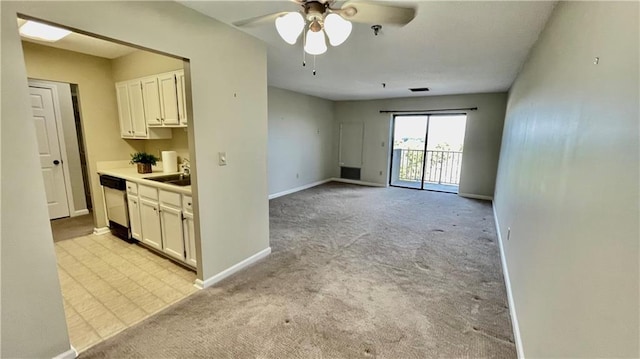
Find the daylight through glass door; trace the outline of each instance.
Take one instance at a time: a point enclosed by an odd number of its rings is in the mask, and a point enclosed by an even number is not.
[[[457,115],[417,115],[395,116],[394,121],[393,143],[390,185],[401,187],[457,193],[461,174],[466,120],[466,115]]]

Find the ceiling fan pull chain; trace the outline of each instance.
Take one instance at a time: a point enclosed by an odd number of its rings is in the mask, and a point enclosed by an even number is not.
[[[316,55],[313,55],[313,74],[315,77],[316,73]]]
[[[303,44],[302,48],[303,52],[303,62],[302,66],[305,67],[306,65],[306,53],[305,49],[306,45],[306,36],[304,36],[304,30],[303,32]]]

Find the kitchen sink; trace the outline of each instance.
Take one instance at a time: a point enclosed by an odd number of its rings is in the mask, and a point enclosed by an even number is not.
[[[170,184],[178,186],[187,186],[191,185],[190,175],[178,174],[168,175],[163,176],[149,177],[145,178],[145,179],[163,183]]]

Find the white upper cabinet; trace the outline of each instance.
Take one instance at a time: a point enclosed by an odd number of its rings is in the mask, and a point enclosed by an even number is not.
[[[172,72],[158,75],[158,84],[160,92],[160,106],[163,125],[180,125],[178,109],[177,82],[176,73]]]
[[[160,102],[158,82],[158,78],[155,76],[151,76],[141,80],[143,89],[144,103],[147,125],[150,126],[162,126],[162,116],[160,108]]]
[[[146,124],[142,89],[142,85],[138,80],[127,83],[132,127],[134,137],[141,138],[146,138],[147,134],[147,128]]]
[[[117,83],[116,86],[116,91],[121,132],[121,137],[126,138],[133,138],[134,136],[132,128],[131,116],[129,102],[128,92],[128,88],[127,83]]]
[[[121,131],[121,137],[128,139],[167,139],[172,137],[171,129],[155,129],[147,127],[146,102],[142,80],[133,80],[116,83],[116,92],[118,107],[119,120]]]
[[[170,72],[154,75],[143,78],[116,84],[117,90],[121,84],[139,83],[140,89],[127,88],[127,98],[131,96],[133,91],[141,93],[141,97],[136,98],[136,107],[141,103],[137,99],[141,98],[143,114],[145,121],[145,127],[148,127],[149,138],[161,138],[153,135],[159,130],[150,131],[152,128],[173,127],[186,127],[188,122],[186,108],[186,94],[184,74],[184,70],[179,70]],[[132,137],[136,131],[130,127],[123,130],[123,137]],[[133,121],[134,117],[133,110],[129,104],[129,115]],[[140,113],[139,108],[135,107],[136,115]],[[140,138],[141,134],[138,134],[135,138]],[[121,118],[121,122],[126,122]]]
[[[188,122],[188,118],[186,108],[186,92],[184,70],[176,71],[176,75],[177,81],[176,80],[177,88],[178,110],[180,122],[181,125],[187,126]]]

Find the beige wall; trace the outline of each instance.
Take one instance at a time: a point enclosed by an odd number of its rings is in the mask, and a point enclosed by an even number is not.
[[[120,135],[115,90],[111,69],[111,62],[107,59],[49,47],[23,41],[24,60],[28,76],[32,78],[78,84],[78,94],[82,127],[86,149],[88,170],[94,207],[94,222],[98,228],[106,226],[104,210],[102,206],[103,200],[96,165],[96,161],[122,160],[130,158],[130,153],[144,149],[144,143],[133,140],[123,140]]]
[[[175,58],[146,51],[134,51],[136,52],[111,60],[113,77],[115,82],[124,81],[176,70],[183,69],[183,61]],[[161,151],[172,150],[178,152],[179,162],[184,158],[189,159],[189,148],[186,128],[172,129],[172,138],[163,140],[142,140],[144,147],[144,151],[155,155],[161,158]]]
[[[268,88],[269,121],[268,158],[269,195],[281,192],[333,177],[333,162],[332,151],[334,116],[333,110],[335,102],[272,87]]]
[[[336,102],[336,125],[334,129],[334,174],[339,175],[338,159],[339,133],[339,124],[343,122],[364,122],[364,155],[361,173],[361,180],[386,185],[388,181],[391,132],[391,114],[380,113],[380,110],[410,110],[478,107],[478,111],[468,111],[464,147],[464,153],[459,191],[462,194],[492,197],[493,193],[499,154],[506,102],[506,93],[489,93],[483,94],[420,97],[363,101],[352,101]]]
[[[639,125],[639,2],[560,2],[511,89],[509,96],[495,197],[495,205],[521,338],[521,353],[530,358],[588,358],[639,357],[639,202],[640,164]],[[593,64],[595,56],[601,57],[597,65]]]
[[[0,358],[50,358],[70,349],[58,276],[43,180],[41,173],[34,124],[28,120],[32,118],[31,106],[28,95],[27,74],[25,69],[15,15],[8,15],[4,3],[0,3],[1,11],[0,32],[2,49],[0,53],[2,69],[1,84],[1,108],[0,147],[2,179],[0,183],[1,196],[0,239],[1,256],[0,265],[0,299],[1,347]]]
[[[2,357],[53,357],[69,347],[58,281],[56,277],[55,258],[45,201],[43,182],[39,172],[35,135],[28,125],[29,109],[26,71],[15,19],[18,12],[24,14],[191,59],[188,72],[192,91],[192,124],[189,128],[188,137],[191,144],[190,158],[198,163],[193,179],[197,240],[201,245],[198,276],[207,279],[269,247],[267,172],[267,90],[266,49],[263,43],[239,31],[173,2],[0,2],[1,10],[2,129],[1,134],[2,205],[1,294]],[[227,152],[228,166],[217,166],[217,152]],[[117,120],[104,124],[106,132],[117,131]],[[115,111],[115,97],[109,108],[98,108],[104,111]],[[120,151],[120,144],[113,144],[113,151]]]
[[[183,61],[169,56],[162,55],[147,51],[139,50],[112,60],[111,59],[114,82],[119,82],[176,70],[183,69]]]

